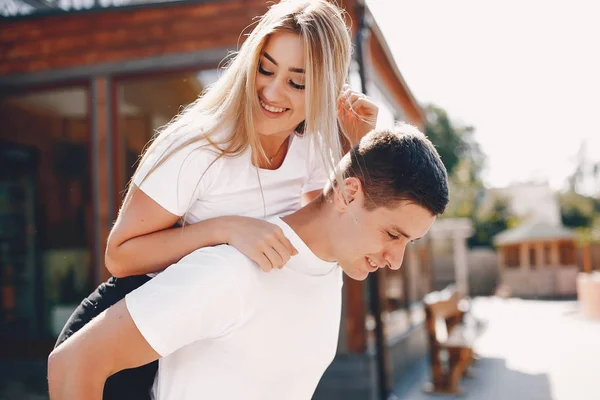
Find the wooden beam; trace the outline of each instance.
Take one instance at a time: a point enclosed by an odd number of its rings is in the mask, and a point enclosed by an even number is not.
[[[520,267],[523,269],[528,269],[530,268],[529,255],[529,244],[527,243],[523,243],[519,244],[519,250]]]
[[[112,172],[111,165],[112,155],[111,136],[112,124],[110,116],[111,110],[110,79],[100,76],[92,80],[91,100],[90,100],[92,120],[92,166],[93,198],[95,233],[93,250],[94,258],[93,267],[95,285],[105,281],[110,275],[105,267],[104,256],[108,236],[112,221],[113,210],[112,201]]]
[[[550,258],[550,264],[555,267],[560,265],[559,246],[559,242],[555,240],[551,243]]]
[[[354,280],[344,275],[344,298],[346,314],[345,317],[345,326],[347,338],[347,347],[349,352],[354,353],[364,353],[366,350],[366,335],[365,322],[366,314],[364,292],[363,282]]]
[[[547,265],[547,260],[544,259],[544,243],[542,242],[537,242],[535,243],[536,261],[536,265],[537,267],[541,267]]]
[[[404,113],[405,120],[410,123],[424,130],[424,125],[425,117],[418,103],[414,98],[403,78],[385,42],[385,40],[380,33],[378,28],[371,28],[375,30],[369,39],[369,57],[371,61],[372,69],[371,74],[377,76],[384,87],[392,94],[394,102],[399,106]]]

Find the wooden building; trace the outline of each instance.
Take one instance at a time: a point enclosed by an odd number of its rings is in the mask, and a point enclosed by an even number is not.
[[[555,297],[574,296],[576,292],[576,278],[580,269],[577,260],[576,236],[574,232],[562,226],[542,223],[527,223],[498,234],[494,239],[498,254],[501,283],[507,287],[513,296],[534,297]]]
[[[0,11],[4,17],[0,27],[0,209],[0,361],[30,359],[43,364],[64,321],[80,300],[108,276],[102,259],[106,240],[137,158],[156,128],[164,124],[217,78],[219,63],[228,52],[236,49],[243,37],[240,33],[268,8],[266,0],[198,0],[194,1],[108,0],[11,0]],[[398,271],[380,271],[380,304],[385,325],[385,375],[391,379],[426,351],[421,299],[432,288],[425,247],[412,246],[407,253],[405,267]],[[315,398],[369,399],[375,394],[373,373],[378,367],[369,349],[375,341],[366,284],[346,280],[343,321],[338,356],[324,379]],[[339,0],[340,5],[345,8],[356,38],[360,15],[365,12],[363,59],[354,61],[349,82],[360,85],[359,68],[364,65],[368,92],[381,106],[382,123],[403,120],[423,128],[424,115],[398,70],[384,37],[362,0]]]

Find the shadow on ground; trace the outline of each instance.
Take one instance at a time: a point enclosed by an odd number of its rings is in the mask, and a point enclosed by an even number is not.
[[[426,382],[429,377],[428,363],[424,360],[414,367],[394,388],[394,393],[398,399],[422,400],[439,398],[469,400],[555,400],[551,392],[550,383],[547,374],[530,374],[508,368],[504,359],[495,358],[482,358],[472,367],[473,377],[463,378],[461,385],[464,393],[462,396],[448,395],[443,396],[427,394],[421,390],[422,385]]]

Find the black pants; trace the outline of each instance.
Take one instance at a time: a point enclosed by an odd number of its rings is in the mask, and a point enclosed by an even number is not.
[[[142,285],[152,278],[145,275],[122,278],[111,277],[107,282],[103,283],[89,296],[80,304],[70,317],[60,334],[55,345],[55,348],[93,319],[107,309],[125,297],[129,293]],[[104,389],[103,400],[149,400],[151,390],[158,367],[158,360],[149,364],[136,368],[124,370],[113,375],[107,379]]]

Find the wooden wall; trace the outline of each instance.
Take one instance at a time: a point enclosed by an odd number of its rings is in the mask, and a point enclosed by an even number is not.
[[[46,16],[4,21],[0,34],[0,76],[5,75],[73,67],[179,53],[197,52],[201,50],[228,47],[236,48],[241,31],[251,23],[253,17],[264,13],[267,9],[266,0],[230,0],[204,3],[175,4],[129,9],[117,9]]]

